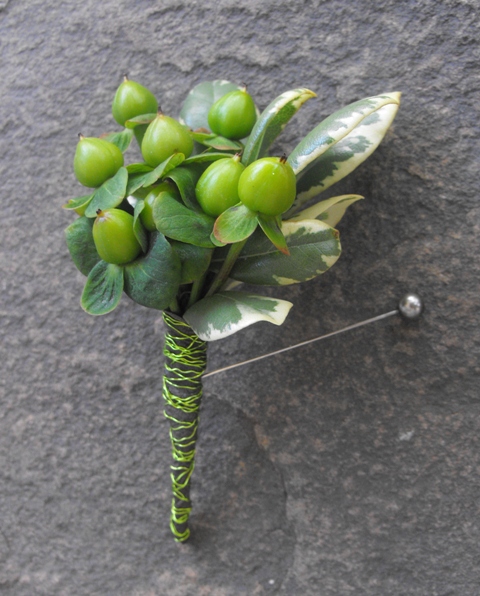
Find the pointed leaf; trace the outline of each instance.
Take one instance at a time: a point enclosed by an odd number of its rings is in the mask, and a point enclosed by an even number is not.
[[[249,237],[255,230],[258,224],[258,216],[256,212],[252,211],[241,202],[223,212],[216,220],[213,230],[213,234],[218,241],[224,244],[239,242]]]
[[[94,193],[91,194],[71,199],[65,204],[61,206],[67,210],[74,210],[80,215],[84,215],[86,208],[92,199],[93,199]]]
[[[198,180],[208,164],[189,163],[188,168],[185,163],[169,172],[168,178],[174,182],[179,191],[184,204],[191,209],[199,213],[203,213],[203,212],[196,198],[195,189]],[[223,159],[226,154],[221,154]]]
[[[121,151],[123,154],[128,148],[133,138],[133,131],[131,130],[125,129],[120,132],[110,133],[101,137],[110,142],[116,145]]]
[[[206,152],[191,156],[184,161],[183,165],[186,166],[192,164],[204,164],[208,165],[212,162],[220,159],[224,159],[230,156],[230,154],[223,153],[217,152],[212,152],[206,151]]]
[[[140,214],[143,210],[145,205],[144,201],[140,199],[136,201],[134,208],[134,219],[133,228],[134,234],[140,245],[143,253],[146,253],[148,249],[148,240],[147,233],[142,223],[140,218]]]
[[[209,129],[208,118],[208,113],[212,105],[225,94],[234,90],[241,89],[241,87],[229,82],[225,80],[215,80],[201,83],[194,87],[189,93],[182,107],[179,120],[193,130],[202,129]]]
[[[259,223],[266,236],[267,236],[276,248],[286,255],[290,254],[287,246],[286,241],[281,229],[281,216],[275,216],[259,215]]]
[[[386,106],[393,105],[387,110],[388,116],[386,120],[390,123],[394,116],[398,107],[400,99],[400,93],[391,93],[360,100],[339,110],[324,120],[301,141],[287,159],[295,172],[299,181],[311,167],[316,164],[317,160],[334,145],[352,133],[360,124],[364,130],[374,125],[379,120],[371,115]]]
[[[117,207],[126,195],[126,190],[128,178],[128,174],[125,167],[121,167],[116,174],[96,190],[92,200],[87,207],[85,213],[86,217],[96,217],[96,213],[99,208],[103,210]]]
[[[174,250],[180,258],[182,264],[181,279],[181,284],[186,284],[191,283],[201,278],[208,269],[213,252],[213,249],[211,249],[200,247],[194,245],[176,241],[172,241],[171,244]]]
[[[211,147],[218,150],[227,151],[241,151],[243,147],[242,143],[220,136],[213,133],[209,133],[193,132],[191,137],[197,142],[208,147]]]
[[[276,249],[265,235],[258,231],[249,239],[239,256],[230,274],[230,278],[247,283],[262,285],[287,285],[309,280],[327,271],[339,258],[341,250],[338,231],[323,222],[316,220],[304,220],[297,222],[283,222],[282,228],[291,256],[286,256]],[[219,255],[214,255],[212,262],[212,268],[219,268],[224,256],[223,249],[219,249]]]
[[[94,267],[100,261],[100,257],[97,252],[94,243],[92,231],[94,220],[86,217],[78,217],[65,231],[66,241],[69,252],[74,263],[81,273],[87,276]]]
[[[214,219],[203,213],[198,213],[190,209],[175,199],[168,192],[164,192],[159,194],[153,206],[153,218],[158,231],[170,238],[198,246],[209,248],[214,248],[210,238],[213,229]]]
[[[381,142],[395,116],[398,109],[398,104],[390,104],[384,106],[366,118],[349,134],[335,144],[318,158],[313,165],[301,175],[297,185],[297,198],[292,209],[294,210],[307,201],[325,190],[349,174],[371,155]]]
[[[282,94],[266,107],[258,119],[250,135],[243,154],[242,161],[243,165],[248,165],[259,158],[265,156],[269,148],[273,142],[282,131],[288,122],[296,113],[301,106],[309,99],[317,95],[308,89],[301,88],[288,91]]]
[[[317,219],[324,222],[333,227],[335,227],[342,218],[345,213],[347,208],[355,202],[364,198],[359,195],[350,195],[348,194],[335,197],[321,201],[310,207],[300,212],[288,221],[298,221],[306,219]]]
[[[224,338],[248,326],[260,321],[266,321],[279,326],[283,323],[293,303],[287,301],[239,292],[232,291],[228,292],[220,292],[199,301],[186,311],[184,318],[200,338],[205,341],[212,341]]]
[[[185,155],[182,153],[175,153],[168,158],[160,164],[151,172],[146,174],[142,186],[147,187],[152,185],[159,179],[165,176],[169,172],[174,169],[182,163],[185,159]]]
[[[124,281],[122,266],[107,263],[101,259],[97,264],[89,273],[84,289],[81,300],[81,307],[88,313],[92,315],[101,315],[106,314],[115,309],[121,299]]]
[[[127,170],[129,174],[134,174],[151,172],[154,168],[147,164],[143,162],[139,163],[134,163],[127,166]]]
[[[151,247],[147,255],[124,267],[125,285],[125,291],[130,298],[139,304],[152,308],[162,310],[168,307],[175,297],[180,284],[181,266],[179,258],[163,235],[154,233],[150,238]]]
[[[130,119],[125,122],[125,127],[128,129],[134,129],[138,126],[148,124],[154,120],[159,115],[156,113],[151,113],[147,114],[140,115]]]

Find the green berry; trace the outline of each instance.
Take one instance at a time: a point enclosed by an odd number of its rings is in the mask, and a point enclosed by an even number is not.
[[[296,179],[294,171],[285,158],[267,157],[258,160],[246,167],[240,178],[238,188],[240,200],[251,210],[267,215],[278,215],[288,210],[293,203],[296,195]]]
[[[245,168],[240,161],[240,155],[236,156],[217,160],[207,168],[198,181],[195,189],[196,197],[203,211],[207,214],[216,217],[222,213],[227,209],[239,203],[240,199],[238,193],[238,183],[241,175]]]
[[[77,180],[86,187],[99,187],[107,180],[116,174],[119,169],[123,166],[123,154],[117,146],[103,139],[92,137],[85,137],[81,136],[77,146],[74,159],[74,170]]]
[[[126,121],[137,116],[150,113],[156,113],[158,109],[158,103],[154,95],[146,88],[137,82],[128,80],[126,76],[118,88],[115,95],[112,106],[112,114],[117,123],[124,127]]]
[[[185,157],[189,157],[193,150],[193,140],[187,128],[174,119],[163,114],[159,113],[155,119],[150,123],[144,135],[141,147],[142,154],[146,163],[153,167],[155,167],[164,161],[173,154],[178,152],[183,153]]]
[[[126,212],[120,209],[99,210],[93,226],[93,237],[96,248],[99,255],[103,260],[109,263],[121,265],[132,261],[141,253],[141,247],[135,236],[133,229],[133,216]]]
[[[208,118],[208,122],[212,132],[227,138],[234,140],[242,139],[249,135],[257,119],[257,115],[255,105],[251,96],[244,89],[229,92],[223,96],[213,104],[209,111]]]
[[[178,197],[178,193],[173,185],[168,182],[163,182],[151,190],[144,199],[144,206],[140,214],[140,218],[143,225],[148,231],[155,231],[156,227],[153,216],[153,206],[156,199],[160,193],[167,192],[176,198]]]

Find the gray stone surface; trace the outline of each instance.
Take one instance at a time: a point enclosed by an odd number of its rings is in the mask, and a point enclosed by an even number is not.
[[[1,90],[0,151],[2,226],[1,236],[0,593],[12,595],[278,595],[473,596],[480,592],[479,309],[479,22],[477,0],[405,2],[286,1],[72,1],[0,1]],[[194,490],[193,539],[180,547],[169,537],[169,446],[160,393],[163,327],[159,315],[125,300],[114,314],[91,319],[78,307],[83,280],[69,259],[62,234],[72,217],[59,208],[67,199],[81,193],[71,170],[77,132],[93,136],[114,127],[108,108],[123,71],[155,91],[165,112],[175,114],[189,89],[199,81],[223,77],[246,83],[262,108],[282,90],[305,85],[319,93],[284,132],[278,147],[287,152],[319,120],[348,102],[385,91],[402,90],[403,103],[391,132],[371,159],[333,191],[365,194],[340,225],[345,254],[324,278],[268,293],[293,300],[295,306],[283,328],[260,324],[210,346],[210,366],[215,368],[391,310],[408,289],[422,294],[426,304],[424,318],[408,324],[396,317],[289,354],[206,380]]]

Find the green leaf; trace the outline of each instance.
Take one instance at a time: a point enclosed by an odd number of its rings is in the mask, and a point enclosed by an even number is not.
[[[143,210],[145,203],[142,199],[136,201],[134,209],[134,219],[133,228],[134,234],[140,245],[144,254],[148,249],[148,240],[147,233],[142,223],[140,218],[140,214]]]
[[[191,164],[203,164],[207,166],[212,162],[216,161],[220,159],[224,159],[227,157],[231,157],[231,154],[227,153],[213,152],[206,151],[206,152],[195,155],[188,158],[183,162],[182,166],[187,166]]]
[[[88,314],[95,315],[101,315],[106,314],[115,309],[121,298],[124,283],[123,270],[121,266],[107,263],[101,259],[90,272],[87,279],[81,299],[81,306]]]
[[[341,250],[338,231],[323,222],[316,220],[304,220],[297,222],[283,222],[282,229],[291,256],[287,256],[276,249],[261,231],[257,231],[247,242],[239,256],[230,274],[232,279],[248,283],[262,285],[287,285],[309,280],[327,271],[339,258]],[[219,249],[219,255],[215,254],[212,260],[212,268],[219,268],[224,257],[224,249]]]
[[[174,250],[180,258],[182,264],[181,277],[181,284],[186,284],[191,283],[201,278],[208,269],[213,252],[213,249],[199,247],[194,245],[176,241],[172,241],[171,244]]]
[[[147,173],[152,171],[153,167],[143,162],[139,163],[134,163],[127,166],[127,170],[129,174]]]
[[[280,216],[271,216],[260,214],[258,218],[259,223],[263,231],[276,248],[286,255],[290,254],[285,238],[281,229],[282,221]]]
[[[133,131],[126,128],[122,131],[108,134],[102,137],[100,137],[116,145],[121,151],[123,154],[128,148],[133,138]]]
[[[67,210],[75,210],[78,214],[84,215],[86,208],[91,200],[93,199],[94,193],[91,194],[71,199],[65,204],[61,206]]]
[[[125,128],[134,130],[137,126],[148,124],[153,121],[157,117],[157,113],[146,114],[140,115],[130,119],[125,122]]]
[[[205,133],[193,132],[192,137],[195,141],[201,144],[218,150],[227,151],[241,151],[243,148],[243,144],[237,141],[234,141],[224,137],[219,136],[213,133]]]
[[[239,203],[223,212],[216,220],[213,230],[213,234],[218,241],[224,244],[239,242],[251,236],[257,227],[258,223],[258,214],[243,204]]]
[[[100,258],[95,247],[92,231],[94,220],[86,217],[79,217],[69,226],[65,230],[66,241],[69,252],[74,263],[81,273],[87,276],[94,267],[100,260]]]
[[[95,192],[92,200],[87,207],[85,213],[86,217],[96,217],[96,213],[99,208],[103,210],[117,207],[122,201],[126,194],[126,190],[128,178],[127,168],[121,167],[115,175],[100,186]]]
[[[343,108],[326,119],[320,124],[300,142],[287,159],[297,175],[297,198],[291,211],[297,210],[300,205],[346,176],[365,160],[378,146],[396,115],[400,101],[400,93],[392,93],[361,100]]]
[[[163,235],[154,233],[150,236],[151,246],[149,251],[145,257],[138,259],[124,267],[125,291],[130,298],[141,305],[160,310],[167,308],[175,297],[179,288],[181,277],[181,262],[176,253]]]
[[[183,242],[206,248],[214,248],[210,238],[213,229],[214,219],[206,214],[193,211],[172,197],[169,193],[163,192],[156,198],[153,208],[153,218],[158,231],[170,238]]]
[[[305,219],[317,219],[324,222],[333,227],[335,227],[345,214],[347,208],[355,202],[364,198],[363,196],[348,194],[330,198],[319,202],[312,206],[300,212],[288,221],[299,221]]]
[[[317,95],[308,89],[300,88],[283,93],[267,106],[258,119],[249,137],[243,153],[242,162],[246,166],[261,157],[265,156],[269,148],[273,142],[282,131],[288,122],[296,113],[301,106],[309,99]]]
[[[279,326],[283,323],[293,303],[287,301],[233,291],[225,291],[203,299],[196,303],[184,313],[184,318],[200,338],[205,341],[212,341],[224,338],[248,326],[260,321],[266,321]]]
[[[215,80],[201,83],[194,87],[189,93],[184,103],[180,112],[180,121],[186,125],[192,130],[203,129],[209,130],[208,117],[208,113],[212,105],[225,94],[231,91],[241,89],[241,87],[233,84],[225,80]]]
[[[188,168],[185,163],[169,172],[168,178],[174,182],[180,193],[183,203],[189,208],[199,213],[204,213],[197,201],[195,192],[195,188],[199,178],[208,165],[209,164],[197,163],[189,163]],[[224,159],[226,154],[221,154]]]

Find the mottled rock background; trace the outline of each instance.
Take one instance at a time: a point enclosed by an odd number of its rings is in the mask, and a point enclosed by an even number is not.
[[[224,596],[276,594],[286,596],[478,595],[480,588],[480,538],[479,259],[479,6],[477,0],[296,1],[77,1],[3,0],[0,5],[1,87],[1,229],[0,588],[1,595]],[[395,90],[403,91],[403,103],[391,131],[375,154],[334,191],[364,194],[340,225],[345,254],[323,279],[270,292],[296,304],[283,328],[259,324],[211,346],[210,365],[212,369],[392,310],[406,291],[417,291],[426,301],[425,315],[412,324],[395,317],[288,354],[206,380],[194,491],[193,538],[187,545],[175,545],[168,532],[170,447],[161,402],[162,324],[159,314],[124,300],[114,313],[97,319],[85,315],[78,304],[84,281],[68,256],[62,232],[73,218],[59,207],[69,198],[83,194],[71,171],[77,132],[96,135],[115,128],[109,105],[124,72],[154,90],[166,113],[176,114],[190,87],[203,80],[221,78],[247,83],[261,108],[286,89],[304,85],[319,93],[287,128],[278,146],[288,154],[298,138],[335,109],[365,96]]]

